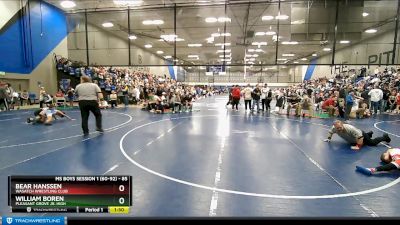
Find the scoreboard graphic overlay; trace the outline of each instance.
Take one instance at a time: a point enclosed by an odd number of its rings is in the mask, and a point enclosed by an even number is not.
[[[129,207],[133,205],[131,199],[132,193],[131,176],[8,176],[9,191],[8,204],[11,208],[11,212],[16,213],[76,213],[119,213],[123,214],[129,212]]]

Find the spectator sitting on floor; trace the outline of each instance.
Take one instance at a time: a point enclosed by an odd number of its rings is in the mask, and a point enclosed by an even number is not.
[[[329,117],[331,117],[335,116],[336,104],[337,104],[336,101],[336,97],[332,94],[328,99],[324,101],[321,108],[324,110],[326,110],[328,113]]]
[[[118,97],[115,91],[111,91],[110,98],[111,109],[112,108],[117,107],[117,101]]]

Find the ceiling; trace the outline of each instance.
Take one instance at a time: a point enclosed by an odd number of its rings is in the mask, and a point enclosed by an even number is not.
[[[165,55],[174,55],[174,42],[159,41],[160,35],[174,34],[174,4],[177,4],[176,13],[176,34],[185,41],[176,42],[176,50],[177,58],[196,64],[220,64],[221,54],[217,54],[217,50],[224,49],[214,45],[218,43],[231,43],[224,48],[231,50],[232,55],[231,64],[244,63],[245,54],[257,54],[254,64],[275,64],[276,54],[278,59],[286,58],[278,63],[308,63],[314,53],[319,56],[333,53],[323,51],[323,47],[333,49],[336,11],[336,1],[281,1],[280,6],[277,1],[227,1],[226,9],[223,0],[206,1],[194,0],[145,0],[142,6],[130,9],[130,21],[131,33],[139,37],[131,44],[142,47],[146,44],[152,44],[153,48],[145,50],[155,53],[159,50],[163,51]],[[339,2],[337,37],[336,49],[344,48],[359,42],[394,29],[397,10],[397,1],[393,0],[379,1],[344,1]],[[66,12],[73,13],[69,18],[76,19],[83,18],[82,10],[88,9],[88,23],[96,26],[124,39],[128,38],[128,9],[124,7],[118,7],[110,0],[75,0],[77,6]],[[273,36],[256,36],[255,32],[279,31],[280,40],[279,45],[273,40]],[[206,17],[228,17],[232,21],[224,23],[205,23]],[[267,21],[262,21],[262,16],[277,16],[280,8],[280,15],[287,15],[289,19],[283,20],[272,19]],[[230,36],[215,37],[213,43],[208,43],[206,39],[214,33],[230,33]],[[164,20],[164,25],[143,25],[143,20],[154,20]],[[258,49],[252,42],[266,42],[267,46],[260,46],[261,52],[250,53],[248,49]],[[105,22],[112,22],[115,26],[111,28],[105,28],[100,25]],[[378,32],[371,34],[364,32],[367,28],[376,28]],[[59,7],[60,0],[45,0]],[[284,45],[283,42],[298,41],[297,45]],[[199,60],[190,59],[188,55],[199,55]],[[188,44],[202,44],[202,47],[188,47]],[[350,44],[340,44],[339,40],[349,40]],[[368,12],[368,16],[364,17],[362,12]],[[292,56],[282,56],[282,54],[295,54]]]

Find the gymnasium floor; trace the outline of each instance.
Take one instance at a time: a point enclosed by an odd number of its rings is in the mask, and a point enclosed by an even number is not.
[[[7,175],[131,175],[133,179],[133,204],[129,216],[148,217],[205,217],[209,216],[238,217],[393,217],[400,215],[399,172],[369,177],[355,172],[355,165],[374,166],[379,165],[379,156],[387,148],[382,145],[375,147],[365,147],[359,152],[352,151],[346,143],[335,135],[331,144],[323,142],[333,119],[314,119],[289,117],[273,114],[252,114],[244,112],[244,104],[238,113],[224,108],[228,96],[217,96],[195,102],[195,112],[189,113],[156,115],[136,108],[108,110],[103,111],[104,134],[93,133],[87,138],[82,138],[79,111],[67,111],[76,121],[62,119],[49,126],[26,124],[26,117],[31,115],[33,111],[0,112],[0,215],[10,215],[7,203]],[[355,120],[350,123],[366,130],[372,130],[376,136],[385,131],[391,134],[392,146],[400,146],[400,116],[380,115],[373,119]],[[90,128],[94,131],[94,116],[90,116]]]

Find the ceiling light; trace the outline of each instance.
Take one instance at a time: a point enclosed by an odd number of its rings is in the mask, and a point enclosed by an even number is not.
[[[258,57],[259,55],[258,54],[254,54],[253,57]]]
[[[169,55],[168,55],[163,58],[169,59],[173,57]]]
[[[188,44],[188,47],[200,47],[203,45],[201,44]]]
[[[367,33],[375,33],[378,31],[375,29],[368,29],[364,31]]]
[[[255,52],[255,49],[248,49],[249,52]]]
[[[313,54],[311,55],[315,57],[318,55],[315,53]]]
[[[188,69],[192,69],[192,67],[188,67]]]
[[[294,61],[293,63],[298,64],[299,62],[298,61]]]
[[[370,14],[366,12],[363,12],[362,15],[364,17],[368,16]]]
[[[288,59],[283,58],[279,58],[276,60],[281,61],[286,61]]]
[[[263,45],[267,45],[267,42],[252,42],[252,45],[256,45],[259,46]]]
[[[274,31],[268,31],[264,34],[267,35],[274,35],[277,33]]]
[[[275,17],[275,19],[280,20],[285,20],[289,18],[289,16],[285,15],[279,15]]]
[[[284,45],[295,45],[299,43],[296,41],[285,41],[281,43]]]
[[[323,51],[331,51],[331,48],[323,48]]]
[[[303,58],[300,60],[304,61],[307,61],[307,58]]]
[[[134,40],[138,38],[134,35],[130,35],[128,38],[131,40]]]
[[[274,17],[272,16],[263,16],[262,19],[262,21],[268,21],[274,19]]]
[[[221,33],[221,36],[231,36],[231,33]]]
[[[282,56],[287,57],[292,57],[296,55],[294,54],[282,54]]]
[[[222,35],[219,33],[215,33],[211,34],[211,37],[220,37]]]
[[[215,46],[225,46],[223,45],[227,46],[230,46],[232,44],[230,43],[216,43]]]
[[[255,36],[263,36],[267,34],[264,32],[257,32],[256,31]]]
[[[222,23],[223,22],[231,22],[231,19],[227,17],[219,17],[217,20],[217,21]]]
[[[145,25],[159,25],[164,24],[164,21],[162,20],[146,20],[142,21],[142,24]]]
[[[115,26],[112,24],[114,23],[108,22],[106,22],[102,24],[102,26],[107,28]]]
[[[76,6],[76,4],[72,1],[63,1],[59,4],[64,8],[72,8]]]
[[[151,44],[147,44],[143,47],[148,48],[152,48],[152,45]]]
[[[341,39],[340,44],[349,44],[351,42],[348,40],[342,40]]]
[[[261,49],[256,49],[255,52],[263,52],[263,50]]]
[[[154,25],[159,25],[164,24],[164,21],[162,20],[154,20],[152,21]]]
[[[218,21],[218,19],[214,17],[209,17],[205,19],[205,22],[208,23],[214,23]]]
[[[207,43],[213,43],[214,39],[214,37],[211,37],[206,39],[207,41]]]
[[[198,58],[200,56],[196,55],[188,55],[188,58]]]
[[[157,54],[163,54],[164,52],[159,50],[158,52],[157,50]]]
[[[114,2],[113,0],[114,4],[121,6],[138,6],[142,4],[144,2],[141,0],[114,0]]]

